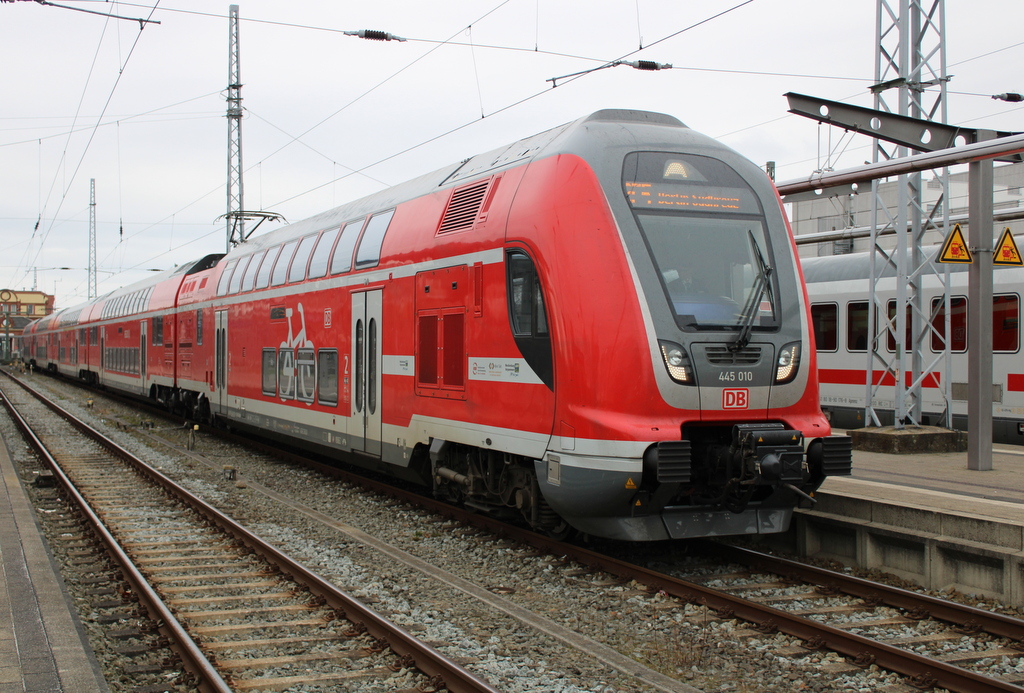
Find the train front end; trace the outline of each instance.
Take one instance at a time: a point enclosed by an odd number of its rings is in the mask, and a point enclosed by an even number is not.
[[[827,476],[851,473],[850,438],[833,435],[819,407],[815,357],[806,294],[792,237],[774,186],[760,169],[738,154],[666,117],[657,123],[616,112],[588,125],[588,137],[601,145],[584,154],[607,203],[607,221],[577,213],[572,223],[589,227],[563,236],[550,268],[557,413],[552,444],[537,469],[541,489],[550,506],[578,530],[606,537],[635,540],[774,533],[787,530],[795,506],[813,503],[812,494]],[[570,255],[588,276],[571,280]],[[572,185],[560,189],[561,202],[572,204]],[[580,246],[578,235],[590,233],[590,247]]]

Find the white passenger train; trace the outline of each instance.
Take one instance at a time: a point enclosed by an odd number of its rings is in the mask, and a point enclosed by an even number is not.
[[[819,372],[821,406],[836,427],[855,428],[864,426],[866,390],[870,257],[868,253],[802,259],[811,304]],[[1021,295],[1024,290],[1024,268],[998,265],[995,269],[992,307],[993,391],[993,435],[995,442],[1024,444],[1024,359],[1020,352],[1020,319]],[[950,265],[951,302],[950,315],[952,406],[954,428],[967,430],[968,312],[978,309],[967,300],[968,265]],[[944,348],[945,314],[938,278],[930,276],[924,278],[922,308],[931,312],[934,329],[923,350],[926,363],[940,357]],[[941,425],[946,407],[941,371],[927,377],[922,387],[922,425]],[[873,374],[875,383],[881,383],[873,405],[883,425],[893,424],[895,380],[876,359]],[[896,280],[891,271],[879,283],[877,292],[890,318],[896,314]],[[880,346],[882,354],[894,357],[897,343],[890,331]],[[876,325],[887,317],[876,316]],[[907,344],[911,337],[908,318]]]

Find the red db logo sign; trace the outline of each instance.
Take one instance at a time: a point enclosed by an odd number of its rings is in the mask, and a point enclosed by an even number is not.
[[[747,409],[749,405],[749,390],[746,388],[731,388],[723,390],[722,409]]]

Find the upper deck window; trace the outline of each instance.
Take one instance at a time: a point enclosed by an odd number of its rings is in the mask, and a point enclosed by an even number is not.
[[[356,268],[369,267],[378,264],[380,257],[383,240],[395,210],[391,210],[383,213],[376,214],[370,218],[359,244],[356,254]]]
[[[240,291],[245,292],[252,290],[254,286],[255,280],[261,261],[266,253],[266,249],[253,255],[246,270],[240,286]]]
[[[315,234],[302,238],[297,250],[289,271],[288,278],[289,283],[301,281],[306,278],[307,264],[318,236]]]
[[[275,261],[281,251],[281,246],[277,246],[268,250],[266,255],[260,268],[255,283],[255,289],[261,289],[269,287],[271,274]]]
[[[311,257],[308,272],[308,278],[313,279],[320,278],[326,275],[330,258],[330,255],[340,231],[340,227],[335,229],[325,231],[321,236]]]
[[[363,226],[364,220],[359,218],[359,220],[348,222],[344,227],[341,238],[338,242],[333,254],[330,269],[331,275],[346,272],[351,269],[352,256],[359,233]]]
[[[236,260],[231,260],[224,269],[221,274],[217,289],[217,296],[223,296],[226,294],[233,271],[238,261]]]
[[[295,250],[299,242],[297,239],[286,244],[283,248],[274,268],[271,281],[271,286],[278,286],[284,284],[286,279],[289,266]]]

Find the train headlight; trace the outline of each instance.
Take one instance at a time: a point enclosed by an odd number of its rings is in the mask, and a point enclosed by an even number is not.
[[[665,365],[671,378],[675,381],[684,384],[694,384],[694,372],[689,358],[685,350],[679,345],[672,342],[659,340],[659,342]]]
[[[794,379],[799,369],[800,353],[800,342],[794,342],[784,346],[779,352],[775,380],[775,384],[786,383]]]

